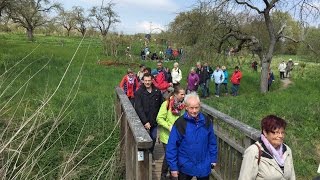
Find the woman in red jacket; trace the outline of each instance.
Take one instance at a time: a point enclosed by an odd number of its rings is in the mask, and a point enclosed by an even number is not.
[[[127,75],[125,75],[120,83],[120,87],[128,97],[133,106],[134,104],[134,95],[136,91],[137,91],[139,87],[139,83],[137,78],[136,76],[130,68],[127,71]]]
[[[242,77],[242,75],[241,71],[240,71],[238,66],[236,66],[235,69],[235,71],[234,71],[230,80],[232,84],[231,91],[232,89],[232,96],[237,96],[238,94],[239,87],[240,85],[240,81]]]

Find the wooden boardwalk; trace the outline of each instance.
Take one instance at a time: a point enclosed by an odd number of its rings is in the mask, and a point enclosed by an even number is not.
[[[164,156],[164,151],[162,143],[157,140],[156,145],[155,143],[154,156],[156,164],[155,166],[152,166],[152,179],[155,180],[160,180],[161,174],[161,169]]]

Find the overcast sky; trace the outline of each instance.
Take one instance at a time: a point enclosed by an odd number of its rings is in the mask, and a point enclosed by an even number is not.
[[[113,0],[112,2],[116,4],[115,6],[115,10],[120,17],[121,22],[116,25],[113,30],[118,32],[122,32],[126,34],[145,33],[149,33],[151,28],[152,32],[159,32],[158,28],[161,29],[166,30],[168,24],[173,21],[177,13],[179,12],[188,10],[195,4],[196,0]],[[93,6],[101,5],[102,0],[53,0],[53,2],[60,2],[65,9],[70,10],[74,6],[80,6],[87,10]],[[109,2],[109,0],[105,0],[105,3]]]

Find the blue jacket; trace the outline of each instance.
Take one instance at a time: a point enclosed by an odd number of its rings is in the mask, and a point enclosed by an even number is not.
[[[179,171],[191,176],[202,177],[208,176],[211,172],[211,163],[217,163],[217,146],[216,137],[213,129],[213,125],[211,122],[209,127],[206,127],[205,116],[200,112],[198,116],[198,121],[196,122],[194,118],[188,116],[186,111],[183,116],[187,122],[185,131],[185,135],[181,135],[175,125],[172,128],[170,134],[168,143],[166,147],[166,158],[171,171]]]
[[[225,70],[223,72],[224,74],[224,78],[225,76],[223,83],[228,83],[228,72],[229,71]]]

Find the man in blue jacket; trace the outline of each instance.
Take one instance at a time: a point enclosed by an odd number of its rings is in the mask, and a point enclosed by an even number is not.
[[[195,93],[189,93],[185,98],[186,111],[183,116],[177,119],[171,130],[166,151],[166,156],[169,167],[170,167],[171,175],[174,179],[185,180],[190,180],[195,176],[199,180],[209,180],[209,176],[212,168],[216,165],[217,159],[217,144],[212,122],[203,115],[200,111],[200,101],[199,96]]]

